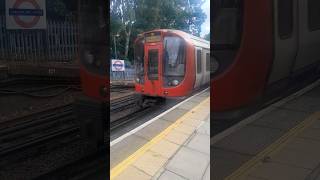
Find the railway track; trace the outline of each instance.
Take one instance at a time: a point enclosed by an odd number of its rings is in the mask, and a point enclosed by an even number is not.
[[[163,101],[161,101],[158,99],[154,102],[146,106],[141,107],[137,105],[137,100],[138,102],[137,96],[132,96],[134,97],[128,97],[128,100],[123,99],[115,106],[113,111],[110,111],[111,116],[110,121],[110,129],[111,131],[131,122],[133,122],[146,115],[156,110]],[[117,112],[115,113],[113,115],[113,112]]]
[[[33,114],[7,121],[0,124],[0,158],[5,156],[9,154],[13,154],[17,152],[22,149],[33,148],[46,142],[73,134],[78,131],[78,127],[73,116],[72,109],[72,104],[66,105],[43,111]]]
[[[27,76],[19,77],[21,76],[16,76],[5,80],[1,80],[0,83],[0,88],[4,87],[13,86],[19,84],[38,84],[57,85],[55,84],[64,85],[76,85],[80,84],[80,79],[76,78],[70,79],[71,78],[66,78],[60,77],[62,78],[54,77],[45,77],[29,76],[25,77]]]
[[[44,180],[42,179],[51,180],[80,180],[103,179],[107,179],[108,175],[108,167],[109,163],[108,156],[108,150],[109,146],[100,147],[97,151],[89,153],[81,158],[68,162],[62,167],[60,167],[49,172],[41,175],[38,177],[34,179],[36,180]]]
[[[113,113],[117,113],[122,111],[126,109],[136,105],[137,103],[137,97],[134,95],[130,95],[128,96],[122,97],[117,99],[113,101],[111,101],[110,108],[110,112]]]
[[[32,77],[28,77],[26,78],[13,78],[1,81],[0,82],[0,95],[23,95],[32,97],[37,98],[45,98],[54,97],[62,94],[68,91],[79,91],[81,90],[79,81],[75,79],[62,78],[58,78]],[[47,93],[48,90],[51,93]]]

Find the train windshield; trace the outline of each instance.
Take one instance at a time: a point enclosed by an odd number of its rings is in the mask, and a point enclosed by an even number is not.
[[[243,0],[213,0],[213,44],[215,48],[222,49],[238,48],[240,41],[241,26],[240,22],[241,12],[241,1]]]
[[[210,64],[211,64],[211,79],[223,72],[231,65],[235,58],[240,45],[242,30],[242,22],[243,22],[242,18],[243,0],[213,0],[213,24],[212,35],[213,39],[212,43],[213,51],[213,58]]]
[[[134,48],[134,61],[136,72],[136,79],[137,83],[143,83],[144,75],[144,43],[143,38],[141,38],[137,40]]]
[[[185,74],[185,50],[186,46],[185,43],[182,38],[173,36],[168,36],[164,37],[164,48],[163,63],[163,67],[164,85],[167,86],[175,86],[179,84],[183,78]]]

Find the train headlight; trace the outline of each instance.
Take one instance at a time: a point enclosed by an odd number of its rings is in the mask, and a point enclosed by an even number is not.
[[[136,78],[136,82],[139,83],[140,83],[140,78]]]
[[[174,86],[177,86],[179,83],[179,81],[177,80],[172,80],[171,84]]]

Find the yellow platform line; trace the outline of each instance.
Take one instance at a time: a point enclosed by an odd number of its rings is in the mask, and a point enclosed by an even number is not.
[[[262,163],[262,159],[263,159],[269,155],[273,154],[277,152],[283,148],[289,141],[291,138],[295,137],[301,132],[311,125],[319,118],[320,118],[320,112],[315,112],[293,128],[288,131],[287,133],[282,136],[276,141],[270,145],[261,152],[255,156],[247,162],[241,166],[235,171],[232,174],[225,178],[225,180],[236,180],[247,173],[254,168],[257,164]]]
[[[190,112],[196,111],[204,104],[210,100],[210,97],[208,97],[195,107],[181,117],[163,131],[156,136],[147,143],[140,148],[135,152],[120,163],[111,170],[110,174],[110,178],[111,180],[115,178],[116,177],[130,165],[132,164],[147,151],[154,145],[158,143],[160,141],[167,135],[175,128],[179,126],[188,116],[192,115],[192,113]]]

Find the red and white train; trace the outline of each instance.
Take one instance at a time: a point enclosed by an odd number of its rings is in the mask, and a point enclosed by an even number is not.
[[[182,97],[190,95],[194,91],[206,85],[209,85],[210,79],[210,43],[205,40],[186,33],[182,31],[169,29],[158,29],[152,31],[146,32],[139,35],[134,44],[134,57],[136,72],[136,76],[135,90],[144,96],[151,97]]]
[[[211,90],[212,94],[211,108],[214,113],[213,117],[233,117],[239,115],[246,109],[268,98],[269,95],[280,93],[289,89],[299,80],[319,76],[320,58],[320,0],[213,0],[213,17],[212,21],[213,25],[212,34],[213,39],[212,44],[213,60],[212,62],[215,67],[212,72]]]
[[[108,39],[107,28],[108,30],[107,21],[107,2],[103,0],[87,1],[89,0],[79,0],[78,21],[79,19],[79,59],[81,83],[83,91],[83,95],[76,100],[74,108],[76,116],[80,123],[82,136],[87,139],[95,147],[105,146],[104,139],[107,128],[109,124],[106,120],[109,116],[108,114],[109,110],[108,106],[109,98],[109,78],[107,56],[108,58]]]

